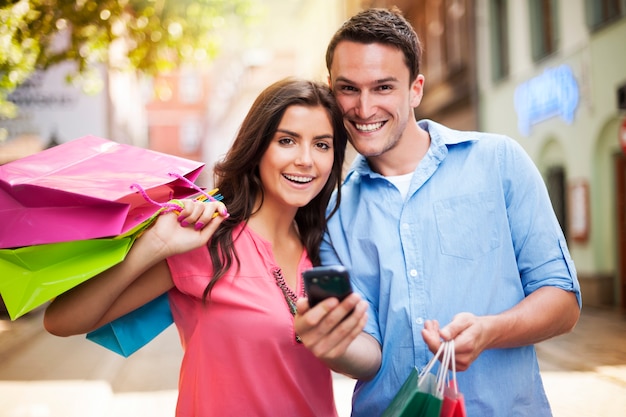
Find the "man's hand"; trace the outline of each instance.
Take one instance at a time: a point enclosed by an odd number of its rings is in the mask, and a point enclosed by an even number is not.
[[[483,351],[486,347],[484,336],[486,333],[483,321],[485,318],[478,317],[470,313],[460,313],[454,317],[454,319],[441,330],[439,324],[436,320],[427,320],[422,331],[422,336],[432,353],[436,353],[443,340],[455,340],[456,371],[466,371],[469,367]]]
[[[442,340],[455,340],[456,369],[460,371],[466,370],[484,350],[498,348],[512,348],[531,345],[568,332],[572,330],[581,314],[575,294],[555,287],[546,286],[536,290],[510,309],[495,315],[478,316],[465,312],[457,314],[450,323],[440,329],[437,320],[427,320],[421,335],[432,352],[436,352]]]

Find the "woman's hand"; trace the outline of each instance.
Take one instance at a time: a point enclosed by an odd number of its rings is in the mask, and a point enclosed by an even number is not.
[[[179,213],[169,212],[161,214],[157,219],[154,225],[144,233],[146,237],[150,236],[154,243],[156,251],[165,257],[189,251],[205,245],[220,225],[229,215],[224,204],[220,202],[201,202],[191,199],[181,200],[183,207]]]

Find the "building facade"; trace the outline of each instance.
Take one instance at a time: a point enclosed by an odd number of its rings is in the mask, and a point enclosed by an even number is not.
[[[476,0],[477,66],[479,97],[479,129],[508,135],[519,141],[538,166],[545,180],[558,218],[565,232],[581,284],[584,304],[626,308],[626,159],[624,155],[626,132],[625,88],[626,84],[626,57],[624,46],[626,39],[626,0],[532,0],[526,1]]]
[[[420,72],[425,76],[424,96],[420,105],[416,110],[417,119],[427,118],[435,120],[450,127],[463,130],[476,130],[478,126],[478,109],[477,102],[478,94],[476,81],[475,0],[371,0],[361,2],[361,7],[398,7],[411,23],[419,37],[423,51]]]

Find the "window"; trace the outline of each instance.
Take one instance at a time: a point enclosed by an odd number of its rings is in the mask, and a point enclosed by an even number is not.
[[[508,37],[508,26],[509,28],[507,0],[490,0],[491,41],[492,69],[492,77],[495,82],[509,76],[509,60]]]
[[[202,97],[202,81],[201,77],[197,74],[193,73],[185,73],[180,76],[179,82],[179,87],[180,89],[179,98],[182,103],[190,104],[199,102]]]
[[[180,146],[182,153],[189,154],[197,152],[199,148],[201,143],[201,139],[202,127],[200,121],[192,119],[183,122],[180,126]]]
[[[566,204],[566,177],[564,168],[561,166],[553,166],[548,169],[547,173],[546,184],[552,205],[559,223],[560,224],[565,236],[568,236],[568,228]]]
[[[604,26],[608,23],[615,21],[626,14],[626,0],[586,0],[586,16],[587,24],[591,30],[595,30]]]
[[[537,61],[555,52],[557,48],[557,35],[558,31],[557,24],[557,9],[556,0],[529,0],[530,12],[532,52],[533,59]]]
[[[463,0],[448,0],[446,3],[446,56],[448,71],[452,73],[462,70],[466,67],[468,59],[467,55],[469,50],[468,40],[469,34],[469,29],[467,23],[466,2]]]

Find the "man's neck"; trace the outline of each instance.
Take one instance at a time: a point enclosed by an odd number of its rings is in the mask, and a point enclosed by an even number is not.
[[[370,157],[367,158],[371,168],[376,172],[384,176],[396,176],[411,173],[415,170],[429,149],[430,143],[430,136],[428,132],[415,123],[415,129],[407,129],[398,143],[391,149],[378,156]]]

